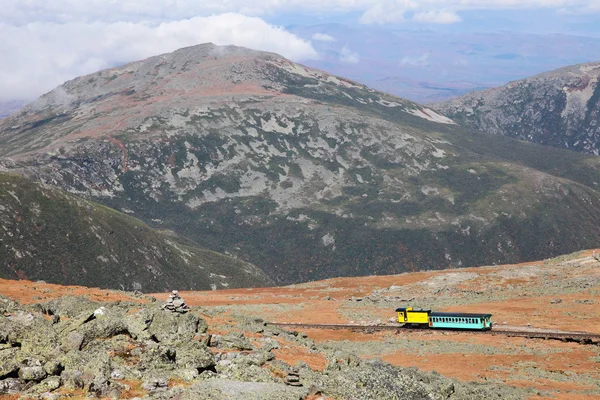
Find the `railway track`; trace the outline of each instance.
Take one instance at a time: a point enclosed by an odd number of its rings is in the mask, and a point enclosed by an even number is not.
[[[567,342],[576,342],[582,344],[600,345],[600,335],[582,332],[565,332],[539,331],[522,331],[500,330],[476,331],[444,329],[435,329],[435,331],[450,332],[466,332],[474,334],[480,334],[503,335],[511,337],[523,337],[533,339],[556,340]],[[315,324],[293,323],[281,323],[269,322],[268,325],[291,329],[341,329],[367,333],[371,333],[388,330],[397,331],[430,331],[427,327],[421,328],[416,328],[399,325],[364,325],[342,324]]]

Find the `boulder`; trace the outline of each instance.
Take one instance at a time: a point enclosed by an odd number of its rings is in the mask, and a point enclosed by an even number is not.
[[[20,365],[17,359],[17,355],[19,351],[19,348],[12,348],[0,350],[0,379],[9,376],[14,375],[18,372]]]
[[[212,379],[197,383],[183,390],[179,398],[182,400],[229,400],[233,399],[256,400],[298,400],[304,398],[308,395],[308,389],[299,387],[293,387],[275,383],[243,382],[221,379]]]
[[[61,386],[61,378],[57,376],[51,376],[46,378],[36,385],[27,390],[27,394],[40,394],[49,392],[53,391],[57,389]]]
[[[38,365],[36,366],[24,366],[19,369],[18,375],[21,380],[28,381],[34,381],[38,382],[46,378],[47,374],[42,365]]]
[[[206,346],[199,342],[195,341],[183,342],[177,346],[176,365],[180,368],[187,368],[201,370],[211,368],[215,366],[215,359],[213,354]]]
[[[16,393],[22,390],[23,385],[21,381],[19,379],[15,378],[7,378],[0,380],[0,394],[11,394]]]
[[[161,310],[161,312],[156,312],[150,325],[148,331],[157,341],[166,343],[171,342],[192,340],[197,333],[205,333],[208,327],[205,321],[197,316],[191,313],[182,314],[170,312],[166,310]]]

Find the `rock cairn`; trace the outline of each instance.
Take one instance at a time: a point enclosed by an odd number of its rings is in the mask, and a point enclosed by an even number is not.
[[[186,305],[184,301],[179,295],[177,290],[173,290],[166,302],[162,307],[164,309],[175,313],[179,313],[183,314],[188,312],[191,309]]]

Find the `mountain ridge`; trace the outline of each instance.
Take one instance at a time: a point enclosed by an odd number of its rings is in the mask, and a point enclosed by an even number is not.
[[[600,222],[599,161],[594,157],[538,146],[466,129],[427,107],[292,62],[277,55],[229,46],[200,45],[72,80],[10,118],[0,121],[1,167],[87,197],[118,210],[127,210],[154,227],[158,224],[216,251],[231,254],[261,267],[270,278],[281,284],[326,278],[521,261],[592,247],[600,237],[596,227]],[[581,220],[579,232],[569,230],[576,220]]]
[[[596,155],[600,154],[600,128],[597,122],[600,118],[600,61],[569,66],[546,72],[521,80],[510,82],[504,86],[471,93],[461,97],[443,102],[429,104],[434,108],[460,123],[486,132],[525,140],[540,144],[572,150]]]

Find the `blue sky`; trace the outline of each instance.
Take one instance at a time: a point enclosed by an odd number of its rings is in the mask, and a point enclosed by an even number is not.
[[[0,16],[0,34],[4,39],[0,43],[0,100],[31,100],[69,79],[122,63],[141,59],[198,43],[234,44],[257,49],[277,52],[296,61],[321,67],[329,65],[337,73],[347,72],[354,78],[362,78],[357,68],[369,68],[365,63],[386,59],[390,44],[383,45],[357,40],[356,32],[375,32],[383,38],[401,31],[419,32],[423,30],[437,34],[443,39],[445,34],[457,35],[457,41],[474,40],[469,36],[487,32],[581,35],[600,39],[600,0],[264,0],[253,3],[246,0],[213,0],[209,2],[189,0],[3,0]],[[445,50],[444,57],[455,57],[445,49],[439,49],[429,41],[423,50],[413,49],[405,54],[399,51],[392,52],[397,59],[389,67],[426,64],[435,73],[437,50]],[[582,59],[579,43],[586,47],[588,42],[567,41],[565,46],[576,46],[572,56],[551,43],[554,39],[549,37],[546,44],[536,44],[541,51],[558,52],[561,56],[546,64],[550,67]],[[305,28],[316,25],[341,24],[348,30],[338,30],[334,41],[315,40]],[[535,60],[524,60],[530,55],[507,48],[505,54],[516,54],[512,67],[520,62],[537,63],[535,68],[524,69],[523,73],[535,72],[544,67],[543,58],[538,53]],[[486,42],[482,42],[486,55],[496,56]],[[455,56],[457,65],[477,61],[464,59]],[[588,58],[600,60],[593,45]],[[391,75],[382,69],[379,75]],[[465,70],[465,80],[472,73]],[[498,81],[511,78],[497,77]]]

